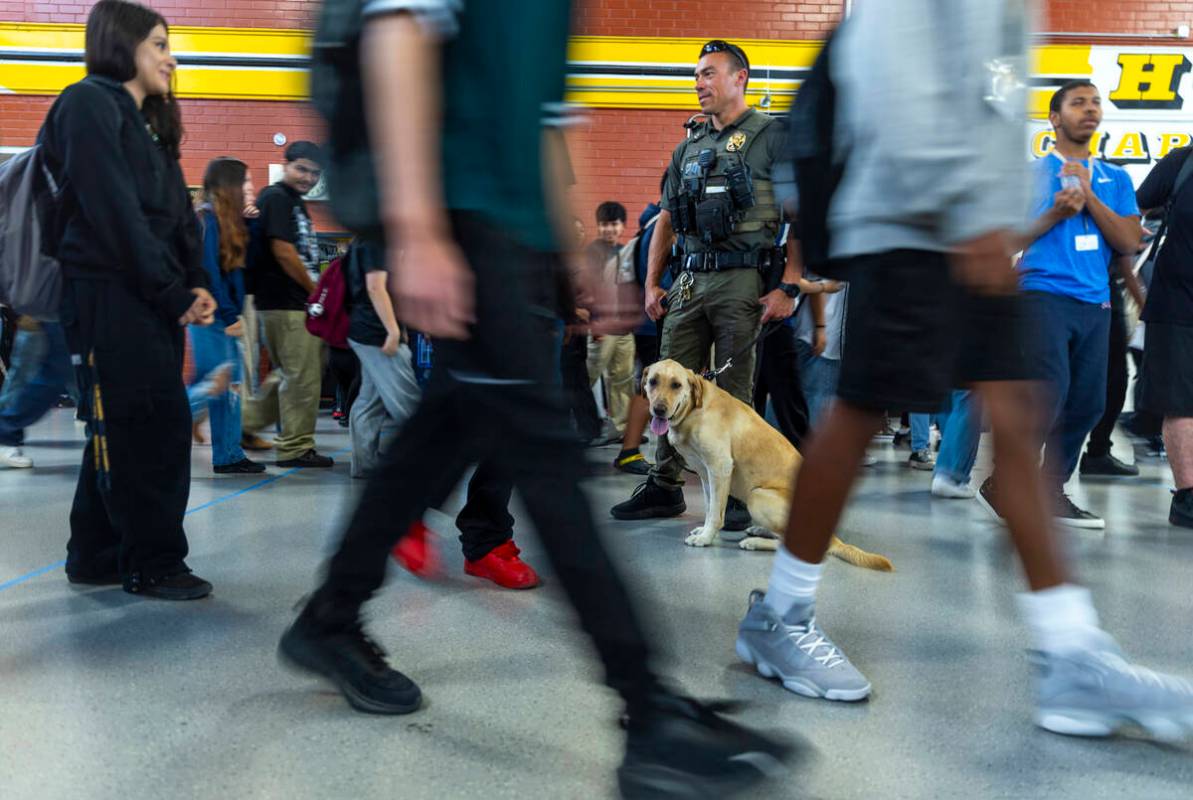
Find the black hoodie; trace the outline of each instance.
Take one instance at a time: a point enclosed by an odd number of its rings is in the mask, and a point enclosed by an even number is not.
[[[195,300],[190,289],[208,286],[202,267],[195,217],[179,163],[156,143],[131,95],[120,82],[99,76],[90,76],[66,88],[52,107],[38,137],[52,171],[64,187],[62,211],[66,220],[57,253],[67,278],[122,280],[153,308],[173,320],[182,316]]]

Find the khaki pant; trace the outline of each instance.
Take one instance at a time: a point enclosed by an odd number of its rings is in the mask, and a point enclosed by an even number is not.
[[[664,318],[659,359],[673,359],[685,367],[698,372],[711,365],[710,359],[715,357],[717,368],[729,357],[734,357],[734,366],[716,378],[717,385],[752,407],[756,347],[739,354],[759,333],[762,308],[759,303],[763,288],[763,278],[757,269],[744,268],[710,273],[695,273],[690,299],[682,300],[673,288],[671,308]],[[683,460],[664,435],[658,441],[655,466],[651,473],[651,480],[666,488],[682,485]],[[710,356],[710,349],[715,349],[715,356]]]
[[[245,433],[255,433],[280,421],[281,432],[274,441],[278,461],[297,458],[315,446],[314,434],[320,398],[323,358],[323,341],[308,333],[305,326],[306,311],[260,310],[258,314],[263,322],[265,340],[274,373],[263,382],[259,391],[243,407],[243,429]]]
[[[603,375],[605,379],[608,412],[618,432],[623,434],[628,416],[628,410],[633,393],[635,349],[634,338],[632,334],[614,336],[608,335],[601,337],[600,342],[591,337],[588,342],[588,352],[587,367],[590,385],[594,384]]]

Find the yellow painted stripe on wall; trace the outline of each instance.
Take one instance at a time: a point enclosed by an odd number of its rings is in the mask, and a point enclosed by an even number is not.
[[[652,66],[692,68],[704,39],[692,38],[601,36],[576,36],[569,43],[569,60],[586,66],[615,65],[642,67],[646,75],[569,75],[567,101],[592,108],[621,108],[697,110],[691,78],[686,75],[671,78],[648,74]],[[222,67],[187,65],[178,72],[178,95],[191,98],[297,101],[307,98],[308,80],[305,70],[262,66]],[[309,31],[178,26],[170,30],[174,52],[180,56],[208,54],[304,58],[310,49]],[[792,70],[810,68],[821,45],[816,41],[734,40],[749,54],[754,70],[747,102],[759,107],[769,86],[772,112],[789,108],[799,81],[767,79],[766,69]],[[0,62],[0,91],[37,95],[53,95],[83,75],[82,65],[11,60]],[[60,52],[65,56],[80,53],[83,47],[83,25],[0,22],[0,49]],[[1034,51],[1034,75],[1091,75],[1090,45],[1051,45]],[[1045,115],[1051,88],[1032,89],[1030,102],[1033,115]]]

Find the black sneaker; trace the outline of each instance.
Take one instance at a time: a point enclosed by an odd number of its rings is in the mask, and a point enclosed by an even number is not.
[[[914,451],[910,454],[907,464],[912,470],[928,471],[935,470],[935,459],[932,451],[928,448]]]
[[[326,628],[319,625],[308,607],[283,635],[278,647],[279,660],[291,667],[326,678],[341,691],[351,706],[363,712],[379,714],[406,714],[417,710],[421,704],[421,691],[409,678],[388,665],[384,651],[365,634],[359,622],[342,628]]]
[[[123,590],[128,593],[167,600],[178,601],[197,600],[208,596],[214,587],[207,581],[191,573],[189,569],[184,569],[177,572],[159,576],[149,577],[137,572],[123,580]]]
[[[719,713],[727,706],[704,705],[690,699],[661,694],[652,699],[642,713],[629,712],[622,722],[627,731],[626,754],[618,770],[618,783],[621,796],[630,800],[646,798],[723,798],[755,786],[766,780],[781,777],[787,770],[787,762],[795,755],[795,747],[789,743],[772,740],[728,720]]]
[[[1133,464],[1127,464],[1109,453],[1096,456],[1087,452],[1082,456],[1079,469],[1082,476],[1126,477],[1139,475],[1139,467]]]
[[[978,503],[992,515],[996,520],[1002,520],[1003,516],[998,509],[997,500],[997,493],[993,475],[991,475],[982,483],[976,496]]]
[[[312,448],[296,458],[281,460],[276,461],[276,466],[284,468],[330,468],[334,466],[334,460],[329,457],[318,454],[316,450]]]
[[[730,496],[727,502],[722,529],[731,532],[739,532],[747,530],[753,523],[752,517],[744,503],[736,498]]]
[[[1078,507],[1063,491],[1058,491],[1053,499],[1054,513],[1054,519],[1057,523],[1071,527],[1085,529],[1095,529],[1100,530],[1105,528],[1105,520]]]
[[[213,471],[217,474],[258,474],[266,472],[266,466],[245,458],[230,464],[213,466]]]
[[[624,451],[615,458],[613,462],[613,467],[621,472],[634,475],[645,476],[649,474],[652,466],[641,453],[637,448],[630,451]]]
[[[1193,528],[1193,489],[1187,488],[1175,491],[1170,508],[1169,521],[1171,525],[1188,528]]]
[[[631,498],[613,507],[610,512],[614,518],[621,520],[635,520],[653,518],[662,518],[678,516],[686,511],[686,504],[681,487],[667,489],[648,479],[635,490]]]

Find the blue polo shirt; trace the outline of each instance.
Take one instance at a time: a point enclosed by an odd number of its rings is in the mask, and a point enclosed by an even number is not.
[[[1101,304],[1109,302],[1108,272],[1113,252],[1089,212],[1084,212],[1060,222],[1029,246],[1020,264],[1022,288],[1027,291],[1040,291],[1073,298],[1083,302]],[[1098,159],[1090,159],[1085,165],[1090,167],[1093,191],[1100,200],[1120,216],[1139,215],[1133,183],[1125,169]],[[1036,219],[1052,207],[1054,195],[1061,190],[1060,172],[1063,162],[1054,152],[1032,164],[1033,184],[1032,219]],[[1078,237],[1096,236],[1097,248],[1078,251]]]

